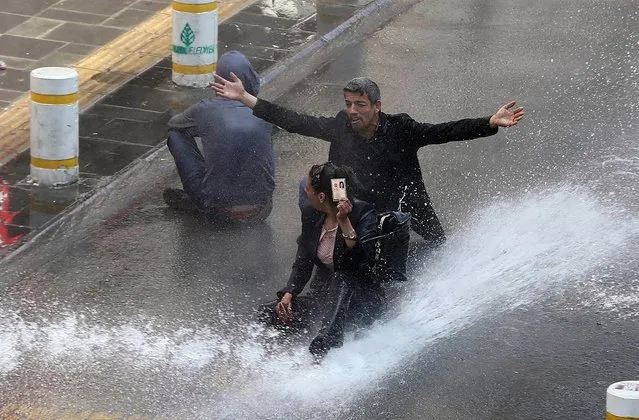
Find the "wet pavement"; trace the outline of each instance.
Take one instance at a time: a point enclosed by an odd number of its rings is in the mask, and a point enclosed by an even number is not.
[[[162,188],[179,183],[170,160],[161,154],[156,170],[128,180],[61,228],[41,248],[24,251],[6,265],[6,291],[0,295],[0,414],[37,418],[39,413],[54,413],[51,417],[87,418],[99,414],[104,418],[267,419],[570,419],[597,420],[605,417],[605,392],[609,383],[636,378],[639,335],[639,197],[636,192],[639,173],[636,52],[639,10],[635,1],[602,3],[499,1],[488,8],[485,1],[423,1],[368,39],[352,47],[277,101],[283,105],[315,115],[333,115],[342,107],[342,85],[353,76],[368,75],[380,83],[384,112],[406,112],[417,120],[434,122],[489,114],[505,101],[516,98],[527,110],[521,125],[475,141],[424,147],[419,154],[426,185],[450,240],[427,260],[413,258],[411,280],[398,289],[386,319],[359,337],[349,337],[343,348],[331,352],[321,365],[312,365],[305,343],[283,343],[252,322],[256,305],[269,298],[288,276],[298,234],[297,181],[311,165],[326,159],[326,143],[279,131],[275,138],[277,165],[274,211],[263,225],[224,230],[194,216],[168,210],[161,199]],[[142,189],[127,206],[118,206],[124,194]],[[86,230],[84,220],[98,221]],[[620,115],[619,102],[628,108]]]
[[[91,0],[5,0],[0,3],[0,59],[7,63],[8,69],[0,75],[0,110],[7,107],[29,89],[29,72],[35,68],[51,66],[69,66],[76,63],[99,47],[107,43],[170,4],[170,0],[115,0],[111,1]]]
[[[32,185],[29,179],[29,150],[25,151],[0,168],[0,187],[3,193],[0,210],[0,259],[48,224],[51,220],[84,200],[113,176],[133,162],[149,153],[164,142],[166,135],[166,123],[170,117],[211,92],[205,89],[197,90],[176,86],[171,80],[171,61],[170,56],[138,76],[82,113],[80,117],[80,183],[54,191]],[[220,24],[218,30],[218,42],[219,54],[232,49],[240,50],[247,55],[260,74],[307,43],[338,25],[370,2],[364,1],[318,2],[292,0],[276,2],[260,1],[246,8]],[[17,48],[18,43],[11,37],[20,34],[42,50],[40,62],[32,58],[7,59],[10,69],[0,76],[0,87],[19,94],[29,88],[11,80],[15,77],[28,80],[29,70],[43,64],[52,65],[51,57],[65,48],[77,48],[75,38],[86,39],[82,34],[63,36],[62,33],[78,34],[77,23],[70,22],[78,16],[101,20],[102,27],[96,23],[96,34],[105,33],[117,35],[143,17],[166,5],[166,1],[159,2],[125,0],[112,3],[62,1],[55,3],[42,1],[19,7],[17,2],[4,3],[4,14],[15,13],[32,27],[39,19],[66,18],[69,22],[59,20],[54,30],[31,34],[29,39],[19,24],[0,36],[0,44],[8,48]],[[79,57],[61,54],[71,63]],[[16,22],[20,21],[7,18],[0,22]],[[104,35],[99,42],[105,42],[111,39]],[[25,66],[24,70],[17,69],[18,62]],[[66,39],[66,43],[52,40]],[[116,23],[122,27],[115,31]]]

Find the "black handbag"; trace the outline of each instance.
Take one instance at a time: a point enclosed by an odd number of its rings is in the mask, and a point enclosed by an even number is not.
[[[410,236],[410,221],[411,217],[410,213],[397,211],[389,211],[378,214],[378,235],[366,239],[364,242],[375,241],[375,261],[373,267],[373,272],[380,282],[386,283],[406,280],[406,265],[408,254],[408,247]]]

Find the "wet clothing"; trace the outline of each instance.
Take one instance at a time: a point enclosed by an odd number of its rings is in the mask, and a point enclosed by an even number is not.
[[[326,230],[323,226],[320,238],[317,253],[318,258],[321,262],[332,270],[334,269],[333,262],[333,253],[335,242],[337,230],[337,226],[334,228]]]
[[[314,266],[318,267],[317,273],[310,285],[311,292],[324,290],[329,287],[330,283],[327,279],[333,272],[341,272],[351,278],[353,283],[361,284],[363,288],[381,290],[381,286],[376,281],[370,269],[374,259],[374,246],[372,242],[362,243],[365,239],[375,236],[377,232],[377,214],[372,205],[363,201],[352,199],[353,209],[349,216],[351,223],[357,234],[357,244],[352,248],[347,247],[340,228],[337,228],[333,252],[333,270],[321,262],[317,252],[325,218],[325,214],[318,212],[302,218],[302,232],[297,241],[298,248],[294,264],[287,285],[278,292],[280,299],[286,291],[296,296],[302,292],[311,278]]]
[[[352,166],[365,191],[358,192],[358,197],[374,205],[377,211],[399,210],[412,213],[411,228],[429,243],[435,245],[445,240],[443,229],[431,204],[425,186],[417,154],[419,148],[431,144],[440,144],[453,141],[462,141],[496,134],[498,129],[489,127],[489,118],[466,119],[439,124],[419,123],[406,114],[391,115],[380,112],[380,119],[374,137],[366,140],[353,131],[348,115],[342,110],[334,117],[314,117],[294,112],[259,98],[253,110],[254,115],[294,133],[317,138],[330,142],[329,158],[334,164]]]
[[[185,190],[193,200],[197,207],[207,212],[213,209],[228,209],[237,206],[270,206],[274,189],[274,153],[271,141],[272,125],[252,115],[252,110],[238,101],[215,97],[201,101],[169,120],[169,132],[168,147],[174,158]],[[254,94],[259,93],[259,77],[245,56],[236,51],[231,51],[221,56],[217,68],[217,73],[226,78],[230,78],[230,72],[235,73],[242,81],[247,90]],[[196,146],[195,137],[201,138],[203,153]]]
[[[318,256],[318,249],[325,219],[325,214],[317,212],[310,212],[302,220],[302,232],[298,239],[298,249],[289,280],[286,286],[277,292],[278,300],[263,305],[260,316],[262,320],[276,325],[281,324],[275,312],[276,304],[286,292],[293,293],[293,328],[305,328],[317,321],[323,325],[309,348],[314,355],[322,355],[331,348],[341,346],[345,322],[362,326],[370,325],[381,313],[384,303],[384,293],[381,285],[374,276],[371,269],[374,256],[374,248],[373,241],[362,244],[362,240],[375,236],[377,231],[377,214],[371,204],[353,199],[353,209],[349,217],[358,237],[356,245],[352,248],[347,247],[340,228],[337,228],[333,253],[333,269],[322,262]],[[311,278],[315,266],[317,270],[311,282],[308,295],[299,296]]]

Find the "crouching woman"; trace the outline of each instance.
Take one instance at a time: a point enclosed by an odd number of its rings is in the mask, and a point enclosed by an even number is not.
[[[371,204],[356,199],[354,195],[359,186],[351,168],[344,166],[338,167],[329,162],[321,165],[314,165],[310,170],[305,191],[315,211],[304,212],[302,216],[302,232],[298,239],[298,249],[289,280],[286,286],[277,292],[278,300],[264,306],[266,318],[273,322],[295,327],[308,324],[310,318],[321,319],[321,329],[308,348],[316,358],[323,357],[329,349],[342,346],[345,324],[354,324],[359,327],[370,325],[381,311],[384,300],[383,289],[372,274],[372,265],[375,253],[373,242],[366,239],[376,236],[377,214]],[[345,179],[347,198],[333,200],[332,179]],[[311,278],[315,266],[317,270],[306,295],[300,295]]]

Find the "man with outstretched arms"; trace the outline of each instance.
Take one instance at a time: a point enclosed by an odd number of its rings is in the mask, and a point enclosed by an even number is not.
[[[290,132],[330,141],[329,160],[338,165],[348,165],[352,167],[365,189],[358,195],[364,200],[373,204],[378,211],[400,210],[412,214],[411,228],[423,238],[429,246],[437,246],[445,240],[443,228],[432,206],[424,184],[417,153],[425,145],[467,140],[494,135],[500,127],[510,127],[516,125],[524,115],[523,107],[515,108],[515,101],[502,105],[493,116],[434,124],[417,122],[405,113],[391,115],[382,112],[380,91],[376,83],[367,78],[360,77],[350,80],[343,89],[346,108],[333,117],[315,117],[298,113],[258,98],[246,91],[241,81],[232,72],[229,80],[216,74],[216,82],[210,84],[218,96],[238,100],[253,109],[253,114]]]

